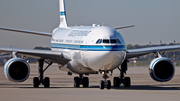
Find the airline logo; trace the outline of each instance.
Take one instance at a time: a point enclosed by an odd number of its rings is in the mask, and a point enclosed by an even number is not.
[[[74,30],[69,33],[71,34],[68,34],[68,37],[83,36],[87,36],[91,31],[82,31],[78,30]]]

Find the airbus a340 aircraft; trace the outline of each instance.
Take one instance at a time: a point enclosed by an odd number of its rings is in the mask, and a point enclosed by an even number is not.
[[[74,77],[74,87],[79,87],[82,83],[83,87],[89,87],[89,79],[84,75],[94,74],[98,74],[100,75],[105,79],[100,82],[100,89],[104,89],[105,87],[110,90],[111,86],[111,81],[106,79],[112,74],[114,69],[118,68],[120,71],[120,77],[114,77],[113,83],[114,87],[119,87],[121,83],[126,87],[131,87],[131,82],[130,77],[125,77],[126,72],[128,67],[127,66],[127,60],[131,58],[137,57],[149,54],[155,54],[156,58],[150,63],[149,72],[151,77],[155,80],[161,82],[170,81],[173,77],[175,72],[175,68],[173,64],[170,59],[162,57],[161,55],[169,51],[175,51],[180,50],[180,45],[156,47],[137,49],[127,50],[126,47],[125,41],[122,36],[117,30],[118,29],[133,27],[133,25],[129,26],[120,27],[112,28],[111,27],[94,24],[91,26],[67,26],[66,18],[66,14],[64,4],[64,0],[59,0],[60,4],[60,25],[50,33],[32,31],[16,29],[9,28],[5,28],[1,27],[0,29],[3,30],[19,32],[44,36],[51,37],[51,50],[43,50],[23,49],[3,47],[0,47],[0,52],[7,53],[11,53],[12,57],[10,60],[8,60],[4,66],[4,72],[7,79],[14,82],[22,82],[26,80],[29,76],[30,72],[30,66],[27,61],[22,58],[17,58],[16,55],[20,55],[37,58],[39,61],[39,77],[34,77],[33,82],[33,87],[39,87],[40,84],[44,85],[44,87],[50,87],[50,81],[49,77],[44,77],[44,73],[47,68],[53,63],[59,63],[59,69],[66,72],[70,75],[73,73],[79,74],[79,77]],[[43,67],[45,61],[49,65],[44,69]]]

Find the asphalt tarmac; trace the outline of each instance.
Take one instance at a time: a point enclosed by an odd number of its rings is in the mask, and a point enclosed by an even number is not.
[[[82,86],[79,88],[74,88],[73,85],[73,80],[74,76],[79,76],[74,74],[71,76],[67,75],[67,73],[59,70],[57,65],[55,64],[48,68],[46,72],[45,71],[45,76],[50,78],[51,83],[50,88],[44,88],[41,84],[40,88],[33,88],[33,83],[32,85],[33,77],[39,76],[38,75],[37,69],[38,64],[30,64],[31,68],[31,73],[29,79],[22,83],[15,83],[11,82],[5,78],[3,71],[3,67],[0,67],[0,101],[121,101],[157,101],[179,101],[180,99],[180,67],[176,67],[176,70],[174,78],[171,81],[162,83],[152,80],[148,73],[148,67],[137,67],[131,66],[129,67],[127,73],[126,77],[127,76],[131,77],[131,82],[132,86],[129,88],[124,88],[123,86],[116,88],[113,87],[113,84],[111,90],[103,89],[105,90],[100,90],[99,87],[99,83],[102,78],[98,75],[94,74],[88,76],[90,81],[90,87],[88,88],[82,88]],[[113,83],[113,77],[119,75],[119,71],[115,70],[113,74],[114,75],[109,78],[111,81],[112,85]]]

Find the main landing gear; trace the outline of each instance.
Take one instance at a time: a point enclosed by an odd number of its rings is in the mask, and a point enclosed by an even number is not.
[[[130,87],[131,85],[131,81],[130,77],[125,77],[124,74],[126,74],[127,68],[127,60],[126,60],[121,64],[121,68],[122,69],[118,68],[120,71],[120,77],[114,77],[114,87],[119,87],[121,83],[124,84],[124,87]]]
[[[104,89],[106,86],[107,89],[111,89],[111,81],[106,79],[110,77],[108,76],[106,71],[101,71],[100,74],[101,72],[102,76],[105,80],[103,81],[102,79],[100,82],[100,89]]]
[[[44,73],[47,68],[51,65],[52,65],[53,62],[47,62],[43,59],[39,59],[39,75],[41,76],[37,77],[34,77],[33,80],[33,86],[36,88],[38,88],[40,84],[44,85],[45,88],[49,88],[50,84],[50,80],[49,77],[44,77]],[[44,60],[48,65],[43,71]]]
[[[79,87],[82,83],[83,87],[89,87],[89,78],[87,77],[83,77],[82,73],[81,75],[80,73],[79,77],[74,77],[74,87]]]

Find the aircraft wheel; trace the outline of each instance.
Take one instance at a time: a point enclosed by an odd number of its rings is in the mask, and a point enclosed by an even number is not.
[[[131,82],[130,77],[125,77],[124,80],[124,87],[130,87],[131,86]]]
[[[74,87],[79,87],[80,85],[80,78],[78,77],[74,77]]]
[[[87,77],[83,77],[83,87],[89,87],[89,78]]]
[[[104,82],[105,81],[101,80],[100,85],[100,89],[104,89]]]
[[[114,85],[114,87],[119,87],[120,85],[120,81],[119,77],[114,77],[113,83]]]
[[[109,79],[107,82],[107,89],[111,89],[111,81]]]
[[[38,88],[40,83],[39,78],[38,77],[34,77],[33,80],[33,86],[34,88]]]
[[[45,77],[44,80],[44,86],[45,88],[49,88],[50,84],[50,80],[49,77]]]

